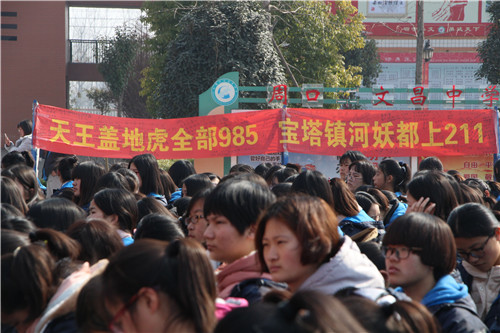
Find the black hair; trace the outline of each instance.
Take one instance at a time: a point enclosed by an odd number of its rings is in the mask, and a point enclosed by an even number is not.
[[[178,188],[182,188],[182,181],[189,176],[196,173],[195,169],[193,165],[190,161],[186,160],[178,160],[171,165],[168,171],[169,174],[174,182]]]
[[[240,172],[246,172],[253,173],[255,172],[253,168],[250,166],[246,164],[236,164],[231,167],[229,173]]]
[[[394,189],[394,193],[399,191],[405,193],[407,188],[407,184],[411,178],[411,171],[409,165],[401,161],[399,162],[393,159],[385,159],[379,163],[379,168],[383,173],[385,177],[389,176],[389,175],[393,176],[394,181],[393,185]]]
[[[193,196],[200,191],[205,189],[208,188],[213,188],[214,184],[210,181],[210,179],[207,175],[203,174],[194,174],[187,177],[187,178],[183,180],[183,184],[186,188],[186,196]]]
[[[80,207],[74,203],[64,198],[55,197],[46,199],[33,204],[27,214],[27,217],[39,228],[52,228],[59,231],[66,231],[70,225],[77,221],[86,217],[86,212]]]
[[[126,190],[133,193],[133,189],[127,179],[123,174],[116,172],[108,172],[100,177],[97,182],[96,187],[97,191],[107,188],[113,188]]]
[[[419,165],[418,170],[432,170],[443,171],[443,165],[439,158],[437,157],[432,156],[426,158],[421,161]]]
[[[327,202],[333,209],[334,205],[334,200],[332,191],[327,179],[322,173],[316,170],[305,170],[299,174],[292,184],[291,188],[292,192],[308,194],[314,196],[321,198]]]
[[[273,165],[273,164],[268,162],[266,163],[262,163],[260,164],[254,169],[255,173],[263,177],[263,179],[266,173]]]
[[[11,151],[4,156],[1,161],[2,167],[4,169],[10,168],[11,166],[19,164],[28,165],[29,167],[33,167],[34,165],[34,161],[32,156],[30,152],[26,151]]]
[[[103,189],[96,193],[93,200],[95,205],[99,207],[105,215],[111,215],[116,214],[118,218],[118,228],[124,231],[131,232],[135,227],[137,223],[138,213],[138,209],[137,202],[133,194],[128,191],[121,189]]]
[[[27,120],[22,120],[19,124],[18,122],[17,128],[21,128],[26,136],[32,134],[32,121],[29,119],[25,119]]]
[[[36,227],[31,221],[24,217],[19,216],[15,216],[9,217],[4,219],[2,215],[1,228],[3,230],[13,230],[27,234],[36,230],[37,229]],[[2,206],[4,205],[3,203]]]
[[[61,158],[58,163],[57,165],[57,169],[59,172],[63,183],[71,180],[72,178],[72,172],[78,163],[78,159],[74,154],[73,156],[69,156]]]
[[[352,162],[349,166],[350,171],[352,167],[354,170],[362,175],[364,185],[365,184],[372,184],[373,182],[373,177],[374,177],[376,173],[376,169],[374,165],[370,161],[366,160],[357,160]]]
[[[275,196],[266,186],[245,180],[232,179],[220,184],[212,192],[205,200],[204,209],[204,216],[207,217],[212,214],[217,214],[226,217],[241,235],[251,226],[255,225],[260,214],[263,211],[275,201]]]
[[[495,229],[500,227],[500,223],[489,209],[482,205],[477,203],[466,203],[466,204],[456,207],[449,215],[447,222],[456,238],[460,237],[463,238],[470,238],[482,236],[491,236]]]
[[[287,196],[292,193],[292,183],[288,182],[282,182],[284,183],[275,184],[277,185],[273,186],[271,190],[275,195],[278,199],[278,197]]]
[[[75,201],[79,206],[83,206],[89,203],[94,195],[96,191],[97,180],[105,173],[105,169],[99,164],[93,161],[85,161],[75,166],[72,172],[72,179],[81,179],[80,190],[80,195],[77,197],[75,197]]]
[[[297,170],[293,168],[287,167],[283,169],[281,169],[279,170],[274,173],[273,178],[277,178],[279,184],[284,182],[292,176],[298,174],[299,174]]]
[[[184,234],[179,224],[177,219],[165,215],[159,214],[149,214],[142,218],[138,224],[137,229],[134,235],[135,240],[146,238],[161,240],[171,242],[175,240],[184,238]]]
[[[355,197],[358,203],[367,214],[373,204],[378,204],[377,200],[370,194],[366,192],[360,191],[359,191],[355,193]]]
[[[129,170],[132,164],[134,164],[138,171],[140,175],[141,179],[140,192],[146,195],[153,193],[163,195],[165,192],[163,188],[160,176],[160,171],[157,160],[155,156],[151,154],[140,154],[142,155],[137,155],[132,158],[129,163]]]
[[[349,150],[348,149],[340,158],[339,163],[341,164],[348,159],[350,160],[350,164],[351,163],[358,160],[365,160],[367,159],[365,155],[359,151]]]

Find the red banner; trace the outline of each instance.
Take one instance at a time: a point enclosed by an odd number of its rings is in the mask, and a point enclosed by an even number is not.
[[[321,155],[340,155],[347,150],[359,150],[368,156],[410,156],[490,154],[497,152],[497,117],[493,110],[398,111],[301,109],[273,110],[177,119],[140,119],[111,117],[78,112],[45,105],[38,105],[35,110],[35,124],[33,134],[34,147],[56,152],[99,157],[130,158],[138,154],[152,153],[159,159],[176,159],[232,156],[274,153],[285,151]]]

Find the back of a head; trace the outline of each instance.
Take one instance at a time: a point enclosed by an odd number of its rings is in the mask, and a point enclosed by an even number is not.
[[[443,165],[439,158],[437,157],[431,156],[433,157],[428,157],[422,160],[419,165],[418,169],[419,171],[424,170],[430,170],[443,171]]]
[[[76,166],[78,163],[78,159],[74,154],[73,156],[69,156],[61,158],[58,163],[57,165],[57,169],[63,182],[66,182],[71,180],[72,178],[72,174],[73,170]]]
[[[364,211],[368,213],[370,209],[373,204],[378,204],[374,197],[370,194],[366,192],[362,191],[359,191],[355,193],[356,202],[357,201]]]
[[[271,163],[267,162],[268,163],[262,163],[260,164],[254,169],[255,173],[256,173],[264,178],[267,171],[273,166]]]
[[[87,261],[92,265],[101,259],[108,258],[115,253],[124,247],[123,243],[115,227],[114,227],[105,221],[100,219],[91,219],[87,221],[81,220],[76,222],[71,225],[66,232],[67,235],[78,242],[82,248],[78,260]]]
[[[141,219],[138,224],[137,229],[134,235],[134,239],[137,240],[147,238],[160,240],[170,242],[180,239],[184,238],[184,234],[182,230],[178,224],[178,220],[174,218],[165,215],[157,214],[149,214]]]
[[[38,200],[42,199],[43,195],[40,189],[36,175],[34,169],[26,165],[20,164],[11,167],[9,170],[15,178],[16,182],[22,186],[25,194],[29,198],[24,198],[29,207],[30,205]]]
[[[196,174],[195,168],[191,162],[187,160],[181,160],[174,162],[170,168],[169,168],[168,172],[174,182],[178,188],[182,187],[182,180],[193,174]]]
[[[440,325],[426,307],[417,302],[411,301],[397,301],[393,303],[380,305],[370,299],[354,295],[341,298],[342,303],[363,327],[363,331],[377,333],[417,333],[422,332],[435,333],[440,332]]]
[[[2,202],[0,206],[1,211],[0,215],[2,221],[12,217],[24,217],[24,215],[19,209],[12,205],[8,203],[4,203]]]
[[[23,152],[16,151],[12,151],[3,156],[1,161],[2,169],[6,169],[18,164],[27,165],[26,157],[21,153]]]
[[[102,189],[109,188],[113,188],[126,190],[133,193],[133,189],[128,181],[125,176],[117,172],[108,172],[100,177],[97,182],[96,187],[97,192]]]
[[[229,173],[240,172],[246,172],[251,173],[255,172],[253,168],[250,166],[246,164],[236,164],[231,167]]]
[[[86,215],[85,211],[74,203],[64,198],[55,197],[40,201],[32,205],[26,216],[39,228],[51,228],[60,231],[66,231],[76,220],[85,219]]]
[[[3,176],[1,178],[1,195],[0,197],[2,204],[6,203],[11,205],[20,211],[23,215],[27,213],[28,207],[24,199],[23,195],[13,179]]]
[[[314,170],[307,170],[300,173],[294,181],[291,188],[292,192],[299,193],[303,193],[307,194],[321,198],[325,201],[333,208],[334,204],[333,195],[327,179],[321,172]]]
[[[108,323],[113,319],[106,309],[102,297],[103,292],[102,279],[102,275],[97,275],[89,280],[83,287],[79,293],[77,298],[75,316],[77,325],[82,332],[85,333],[104,331],[108,331]]]
[[[29,220],[23,216],[14,216],[3,219],[3,215],[2,217],[1,228],[3,230],[14,230],[23,233],[28,234],[31,232],[35,231],[37,229],[35,225]],[[4,205],[3,203],[2,206]]]
[[[190,196],[190,197],[194,196],[198,192],[207,188],[213,188],[214,184],[210,181],[210,179],[207,175],[203,174],[194,174],[187,177],[187,178],[183,180],[183,184],[186,188],[186,196]]]
[[[362,332],[363,328],[340,301],[333,297],[316,291],[308,290],[306,291],[300,291],[294,294],[291,299],[278,306],[272,317],[256,324],[258,328],[257,332],[268,333],[275,332],[295,332],[299,333],[312,332],[324,333],[333,332]]]
[[[204,209],[204,216],[207,217],[212,214],[222,215],[228,219],[234,227],[238,230],[241,235],[245,230],[256,223],[260,213],[266,209],[271,204],[275,201],[275,197],[268,187],[261,184],[254,183],[246,180],[239,180],[235,179],[224,182],[216,187],[205,200]]]
[[[145,197],[137,202],[138,210],[138,219],[139,221],[145,216],[152,213],[156,213],[168,216],[174,217],[172,213],[158,200],[154,197]]]
[[[216,324],[215,311],[216,287],[213,269],[203,247],[197,241],[189,239],[178,240],[169,244],[165,242],[149,239],[143,239],[129,245],[112,257],[103,275],[104,298],[107,304],[114,304],[125,303],[138,293],[141,288],[150,288],[167,295],[169,300],[169,311],[164,315],[167,322],[174,320],[171,316],[176,315],[175,319],[191,323],[196,332],[211,332]]]
[[[25,246],[30,244],[29,238],[27,234],[14,230],[2,229],[0,234],[1,238],[1,254],[3,255],[9,253],[13,253],[17,248],[21,246]]]

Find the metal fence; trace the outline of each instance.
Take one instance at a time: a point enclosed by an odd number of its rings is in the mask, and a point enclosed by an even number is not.
[[[69,40],[70,46],[70,63],[101,63],[103,59],[103,56],[105,48],[110,45],[110,41],[98,40],[88,40],[73,39]]]

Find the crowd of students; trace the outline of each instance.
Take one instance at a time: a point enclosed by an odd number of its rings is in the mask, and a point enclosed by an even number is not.
[[[464,178],[457,171],[444,172],[439,158],[424,158],[414,176],[407,164],[387,158],[375,166],[359,152],[349,150],[340,159],[340,178],[327,179],[320,171],[302,169],[297,165],[235,165],[223,178],[211,173],[197,173],[190,161],[177,161],[167,170],[161,170],[152,154],[137,155],[128,162],[115,164],[107,170],[93,161],[79,162],[76,156],[59,157],[55,170],[62,185],[46,199],[29,158],[13,150],[2,159],[1,202],[1,248],[2,253],[1,310],[2,332],[378,332],[500,332],[500,183]],[[500,181],[500,161],[495,164],[495,178]]]

